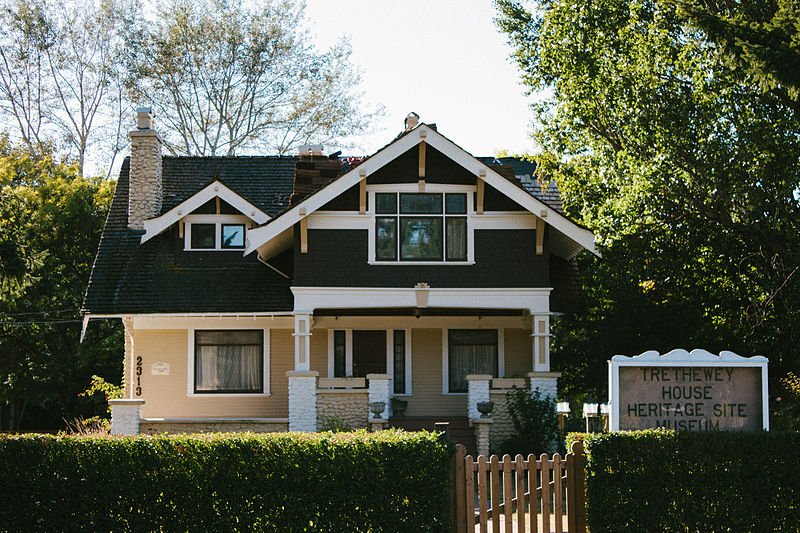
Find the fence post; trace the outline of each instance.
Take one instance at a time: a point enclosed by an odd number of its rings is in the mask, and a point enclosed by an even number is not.
[[[582,441],[575,441],[572,445],[566,461],[567,473],[567,506],[568,532],[586,533],[586,503],[585,492],[586,460]]]
[[[457,444],[454,458],[453,477],[453,489],[452,493],[453,497],[453,516],[454,524],[452,524],[451,531],[458,533],[466,533],[466,497],[465,492],[466,488],[465,465],[466,448],[462,444]],[[468,510],[472,513],[472,508]]]

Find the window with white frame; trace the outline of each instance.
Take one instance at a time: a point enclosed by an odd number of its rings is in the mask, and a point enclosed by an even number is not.
[[[374,207],[374,225],[372,229],[371,260],[377,263],[418,263],[422,262],[445,263],[468,263],[472,258],[469,218],[472,204],[472,189],[461,186],[451,186],[439,191],[424,192],[376,190],[372,193],[371,203]]]
[[[186,251],[233,250],[243,250],[246,242],[246,232],[250,222],[247,217],[236,215],[191,215],[184,218],[184,246]]]
[[[265,383],[264,330],[195,330],[194,335],[194,393],[265,393]]]
[[[498,330],[492,329],[449,329],[447,338],[448,392],[453,393],[466,393],[468,388],[466,376],[472,374],[486,374],[498,377]]]
[[[393,394],[411,394],[411,331],[406,329],[388,330],[366,330],[338,329],[329,331],[329,377],[364,377],[371,373],[385,373],[393,376]]]

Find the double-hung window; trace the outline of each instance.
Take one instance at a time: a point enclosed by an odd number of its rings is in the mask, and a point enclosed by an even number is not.
[[[448,393],[463,393],[468,391],[466,376],[472,374],[486,374],[494,376],[498,376],[498,330],[490,329],[449,329],[448,334]]]
[[[264,393],[264,330],[230,330],[206,331],[196,330],[195,335],[194,393]]]
[[[375,192],[375,229],[374,236],[375,262],[468,262],[468,229],[467,224],[468,202],[468,194],[464,192],[436,192],[432,193],[394,192]]]

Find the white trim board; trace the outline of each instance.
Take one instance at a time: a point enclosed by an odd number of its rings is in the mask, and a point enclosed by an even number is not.
[[[211,183],[184,201],[161,216],[144,221],[145,234],[141,238],[141,243],[146,242],[166,230],[185,216],[190,214],[208,201],[218,197],[225,201],[251,220],[258,224],[263,224],[270,220],[269,216],[254,205],[243,198],[220,181],[216,180]]]
[[[549,314],[549,295],[552,288],[426,288],[340,287],[291,287],[294,298],[296,314],[306,313],[311,314],[317,309],[362,308],[418,308],[417,292],[427,292],[427,307],[456,308],[511,309],[527,309],[533,314]]]
[[[599,256],[592,232],[579,226],[561,214],[534,197],[524,189],[512,183],[429,126],[421,123],[416,128],[382,149],[361,164],[310,196],[264,226],[254,229],[250,232],[245,255],[268,245],[272,240],[280,237],[294,226],[302,218],[315,212],[334,198],[345,192],[396,158],[424,141],[464,168],[542,219],[581,247]]]

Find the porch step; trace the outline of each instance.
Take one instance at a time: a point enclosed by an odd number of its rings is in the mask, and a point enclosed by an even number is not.
[[[401,418],[390,418],[389,423],[390,427],[402,429],[409,431],[415,431],[424,430],[433,431],[437,422],[447,422],[448,426],[449,438],[454,442],[465,446],[468,454],[475,456],[477,455],[476,441],[473,429],[469,424],[469,419],[466,417],[405,417]]]

